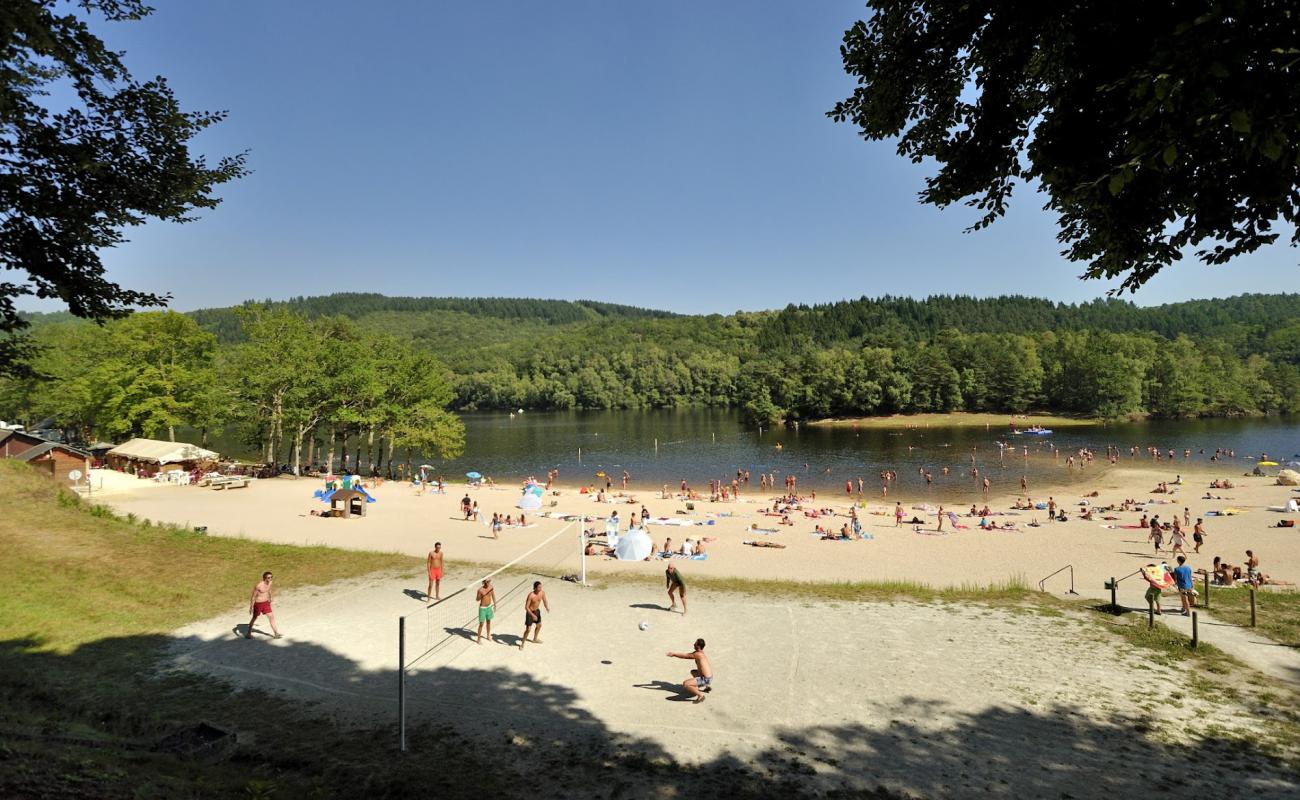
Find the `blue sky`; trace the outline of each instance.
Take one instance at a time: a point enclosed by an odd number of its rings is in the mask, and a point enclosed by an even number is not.
[[[727,312],[886,294],[1017,293],[1074,301],[1100,296],[1109,285],[1077,280],[1081,268],[1062,259],[1041,197],[1023,189],[1009,217],[980,234],[961,233],[976,215],[964,206],[941,211],[915,202],[925,171],[895,156],[891,143],[867,143],[823,114],[853,87],[840,65],[838,47],[844,29],[866,12],[860,1],[611,3],[606,0],[527,2],[156,0],[157,13],[146,21],[96,26],[139,77],[165,74],[188,109],[228,109],[229,120],[203,136],[200,149],[214,157],[247,148],[252,175],[220,191],[226,202],[190,225],[151,225],[129,232],[131,242],[105,254],[112,278],[134,288],[172,292],[178,309],[230,304],[245,299],[361,290],[404,295],[483,295],[597,299],[688,312]],[[1225,267],[1207,268],[1190,261],[1171,269],[1132,299],[1142,304],[1292,288],[1299,252],[1280,245]]]

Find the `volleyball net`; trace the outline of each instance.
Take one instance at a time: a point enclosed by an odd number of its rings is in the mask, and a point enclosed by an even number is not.
[[[568,578],[585,585],[585,539],[581,522],[573,521],[502,566],[444,594],[423,610],[404,615],[398,620],[398,701],[400,749],[406,751],[406,678],[412,670],[433,668],[445,653],[476,635],[479,609],[477,591],[486,579],[493,581],[497,619],[522,606],[532,582],[539,578],[559,579]]]

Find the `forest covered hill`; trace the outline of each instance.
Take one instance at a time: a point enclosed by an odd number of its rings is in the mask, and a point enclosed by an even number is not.
[[[345,318],[364,333],[389,336],[434,355],[448,368],[457,408],[632,408],[695,405],[738,406],[762,420],[935,411],[1021,411],[1034,408],[1108,417],[1144,413],[1164,416],[1229,415],[1300,411],[1300,294],[1258,294],[1145,307],[1114,298],[1074,304],[1020,296],[985,298],[940,295],[922,299],[889,296],[726,315],[688,315],[600,302],[496,298],[416,298],[363,294],[338,294],[269,303],[310,319]],[[191,311],[188,315],[226,347],[242,341],[240,306]],[[30,315],[35,330],[66,322],[68,315]]]

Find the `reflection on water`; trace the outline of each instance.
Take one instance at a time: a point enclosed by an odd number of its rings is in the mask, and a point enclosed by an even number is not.
[[[472,469],[506,483],[558,467],[562,484],[603,482],[594,473],[608,472],[617,486],[625,469],[636,486],[676,485],[683,479],[700,488],[711,479],[731,480],[739,469],[751,471],[751,489],[757,489],[760,472],[776,473],[779,485],[789,473],[798,476],[799,488],[843,495],[845,481],[863,478],[867,496],[879,496],[881,470],[895,470],[900,477],[890,492],[910,497],[927,494],[938,500],[975,500],[983,477],[989,477],[994,493],[1017,489],[1022,474],[1028,479],[1031,495],[1048,487],[1095,485],[1097,473],[1104,470],[1107,444],[1121,448],[1120,466],[1154,463],[1144,452],[1147,445],[1177,452],[1174,463],[1158,462],[1172,475],[1209,467],[1215,448],[1234,449],[1238,457],[1225,462],[1231,471],[1248,472],[1261,452],[1281,461],[1300,457],[1300,419],[1158,421],[1063,429],[1049,437],[1010,436],[1006,427],[972,428],[941,427],[898,430],[808,427],[758,431],[743,424],[737,412],[695,409],[650,411],[530,412],[512,418],[506,413],[465,413],[466,455],[448,462],[425,458],[413,462],[435,464],[452,480]],[[1064,460],[1081,447],[1095,451],[1098,460],[1085,470],[1067,471]],[[223,453],[241,452],[228,443],[217,443]],[[1133,445],[1144,451],[1136,461],[1127,454]],[[920,471],[931,471],[935,483],[928,487]],[[1009,444],[1000,457],[999,439]],[[970,474],[972,466],[980,471],[979,479]]]

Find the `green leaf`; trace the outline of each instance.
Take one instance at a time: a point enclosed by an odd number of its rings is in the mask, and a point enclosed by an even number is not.
[[[1251,123],[1248,114],[1242,110],[1237,110],[1232,112],[1230,119],[1230,124],[1232,129],[1240,133],[1249,133],[1251,129]]]
[[[1166,166],[1172,166],[1177,159],[1178,151],[1175,144],[1169,144],[1164,150],[1162,154],[1163,160]]]
[[[1113,195],[1118,195],[1127,182],[1124,171],[1111,176],[1108,185],[1109,192]]]

